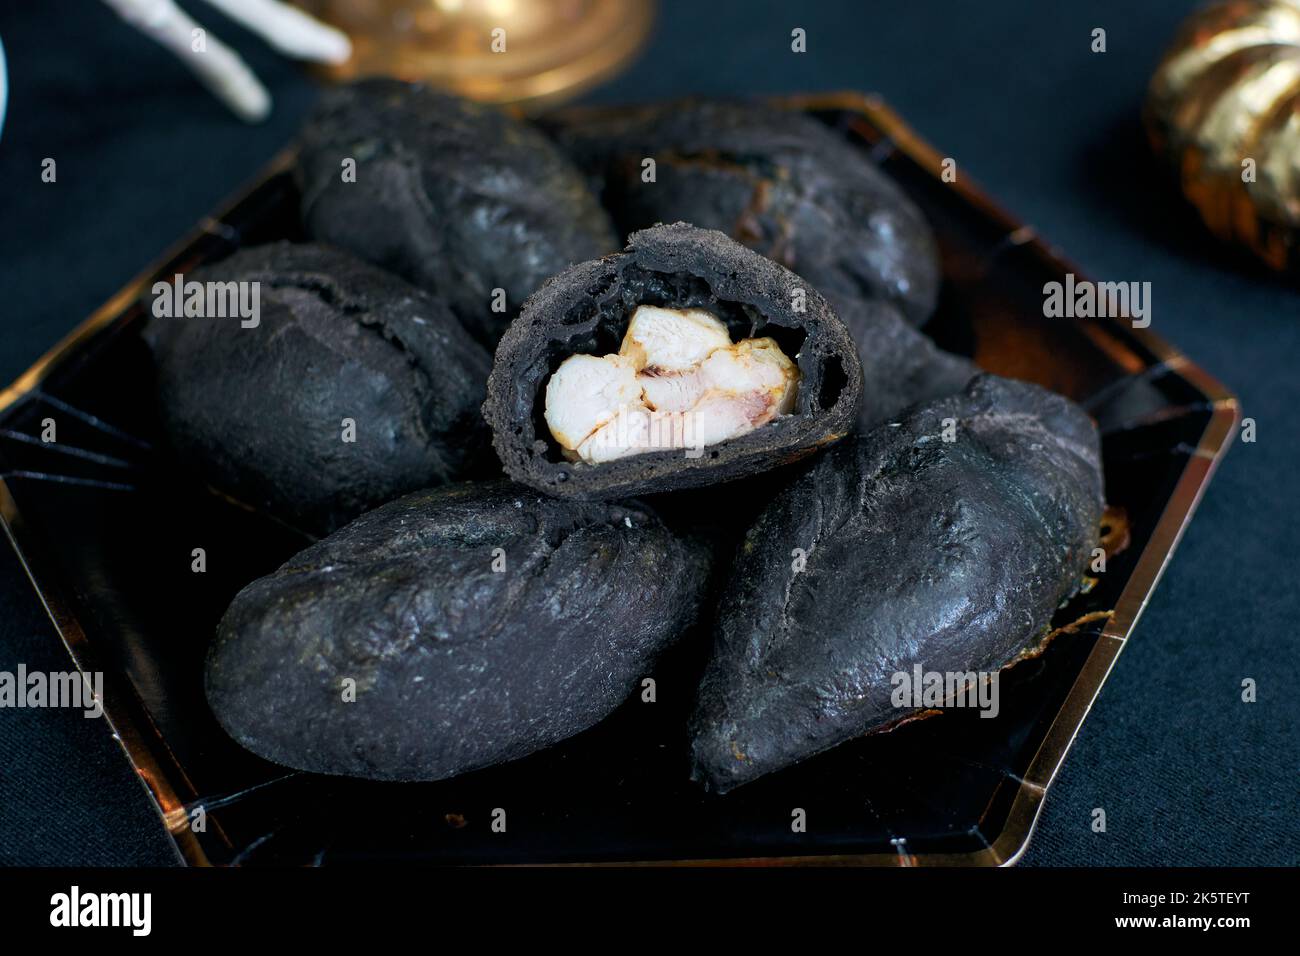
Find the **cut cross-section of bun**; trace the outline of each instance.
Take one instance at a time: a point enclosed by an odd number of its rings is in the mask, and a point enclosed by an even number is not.
[[[634,233],[626,252],[575,266],[549,281],[529,300],[498,346],[484,411],[505,469],[517,481],[561,497],[604,499],[702,486],[752,475],[798,459],[843,437],[852,428],[862,388],[861,364],[852,338],[829,304],[802,278],[721,234],[680,223]]]

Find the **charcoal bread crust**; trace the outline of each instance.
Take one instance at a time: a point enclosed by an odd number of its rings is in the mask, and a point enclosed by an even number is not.
[[[492,429],[494,446],[509,476],[522,483],[558,497],[604,500],[697,487],[752,475],[797,460],[842,438],[852,427],[862,389],[862,371],[852,339],[827,302],[801,278],[717,232],[679,223],[633,233],[626,252],[573,267],[543,285],[529,300],[498,346],[483,413]],[[638,304],[708,308],[727,324],[733,339],[771,335],[797,363],[801,376],[794,411],[739,437],[705,447],[697,458],[679,450],[642,453],[595,465],[564,461],[542,418],[545,384],[563,359],[576,353],[605,354],[617,351],[633,310]],[[805,311],[797,312],[791,304],[801,298]]]
[[[980,370],[970,359],[940,349],[929,337],[906,322],[894,306],[883,300],[831,294],[826,296],[856,342],[863,370],[864,388],[857,421],[858,431],[865,431],[899,414],[908,407],[960,392]]]
[[[703,546],[669,531],[653,513],[640,505],[564,502],[503,481],[416,492],[368,513],[241,590],[223,617],[206,665],[206,696],[220,724],[242,746],[275,763],[312,772],[399,781],[440,779],[524,756],[589,728],[622,703],[668,647],[693,623],[709,577],[709,557]],[[354,681],[355,700],[344,700],[345,678]]]
[[[326,91],[302,132],[296,171],[303,223],[311,236],[347,249],[445,298],[470,332],[490,349],[524,299],[548,278],[572,263],[617,251],[619,244],[607,216],[576,168],[543,133],[495,108],[471,102],[425,86],[388,79],[370,79]],[[342,181],[342,163],[349,158],[356,162],[355,182]],[[493,310],[495,289],[505,290],[505,310]]]
[[[694,99],[634,108],[574,108],[543,119],[543,125],[586,173],[624,234],[659,222],[686,221],[723,232],[808,279],[821,293],[883,299],[895,305],[911,324],[924,324],[935,307],[942,278],[936,242],[921,211],[863,152],[810,116],[756,102]],[[647,181],[645,159],[654,159],[654,179]]]
[[[941,399],[831,449],[771,501],[743,540],[720,601],[713,655],[701,683],[692,722],[693,777],[710,790],[724,792],[916,712],[892,705],[892,675],[920,666],[928,672],[995,671],[1042,644],[1055,610],[1078,589],[1096,539],[1104,500],[1098,434],[1088,415],[1065,398],[1032,385],[982,374],[962,394]],[[802,568],[789,559],[795,547],[808,555]]]
[[[491,467],[489,436],[479,411],[490,363],[487,352],[471,339],[442,301],[342,251],[321,245],[280,242],[249,248],[186,276],[186,281],[259,283],[260,319],[256,327],[242,328],[238,318],[151,317],[142,335],[153,353],[159,411],[170,442],[182,460],[214,489],[311,535],[326,533],[373,506],[415,489],[446,483]],[[343,441],[345,418],[355,422],[355,441]]]

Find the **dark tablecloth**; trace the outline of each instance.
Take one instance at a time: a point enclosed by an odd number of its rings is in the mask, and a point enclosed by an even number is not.
[[[1025,864],[1295,864],[1299,858],[1297,606],[1296,410],[1300,408],[1300,299],[1296,291],[1208,240],[1149,158],[1137,117],[1146,82],[1187,2],[838,2],[766,3],[664,0],[654,39],[635,66],[588,98],[608,102],[699,94],[758,94],[839,89],[876,90],[969,175],[1098,279],[1152,282],[1153,327],[1237,392],[1259,431],[1255,444],[1235,443],[1048,796]],[[201,3],[185,0],[190,12],[243,53],[275,94],[275,114],[259,128],[240,125],[163,52],[120,24],[106,7],[84,0],[6,3],[0,29],[10,60],[11,102],[0,155],[0,382],[8,382],[259,168],[292,134],[316,93],[308,76]],[[0,710],[0,863],[71,864],[170,863],[175,855],[142,790],[103,724],[69,710]],[[66,669],[67,657],[11,552],[0,547],[0,669]],[[790,30],[807,30],[807,54],[790,53]],[[1258,703],[1240,702],[1244,677],[1258,681]],[[39,180],[45,156],[58,162],[57,184]],[[1107,53],[1089,50],[1094,27],[1107,30]],[[1106,833],[1090,830],[1094,807],[1107,810]]]

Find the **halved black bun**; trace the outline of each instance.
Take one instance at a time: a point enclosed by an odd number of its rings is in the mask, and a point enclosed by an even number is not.
[[[799,277],[718,232],[680,223],[634,232],[624,253],[577,265],[548,281],[527,302],[498,345],[483,412],[494,434],[493,443],[508,474],[519,482],[559,497],[600,500],[704,486],[753,475],[794,461],[845,436],[853,427],[862,389],[862,369],[852,337],[824,298]],[[770,336],[798,367],[799,383],[792,409],[745,434],[703,447],[695,458],[679,450],[655,450],[595,464],[567,460],[544,419],[546,385],[564,359],[576,354],[605,355],[618,352],[633,311],[640,305],[707,310],[724,323],[733,341]]]

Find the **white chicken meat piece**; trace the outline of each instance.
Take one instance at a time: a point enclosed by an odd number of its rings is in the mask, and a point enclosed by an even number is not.
[[[683,412],[694,406],[704,394],[707,387],[699,368],[683,372],[642,371],[638,377],[643,389],[644,401],[651,409],[662,412]]]
[[[679,310],[642,305],[635,311],[618,355],[573,355],[558,368],[547,387],[545,419],[567,458],[597,464],[648,451],[698,448],[738,437],[793,409],[799,378],[798,369],[772,338],[748,339],[732,345],[725,326],[707,311],[695,309]]]
[[[613,419],[624,406],[642,406],[642,389],[635,366],[631,361],[615,355],[597,356],[579,354],[568,357],[550,378],[546,389],[544,418],[551,433],[565,449],[575,450],[596,430]]]
[[[619,354],[632,359],[639,370],[682,371],[693,369],[715,349],[731,347],[732,343],[726,326],[708,311],[700,309],[675,309],[644,305],[635,309],[622,342]]]
[[[592,433],[576,450],[578,459],[594,464],[615,460],[630,455],[671,446],[658,445],[656,415],[641,405],[636,406],[624,406],[612,420]]]
[[[760,339],[745,339],[728,349],[713,352],[701,365],[701,377],[707,390],[726,392],[738,396],[750,393],[759,393],[771,407],[763,421],[792,410],[799,376],[797,368],[773,339],[765,337]]]

